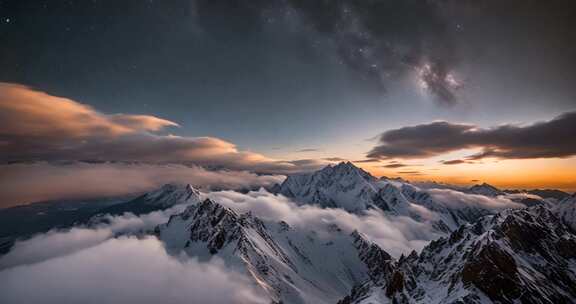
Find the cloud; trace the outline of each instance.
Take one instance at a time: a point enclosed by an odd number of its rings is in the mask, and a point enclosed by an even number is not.
[[[401,174],[417,176],[418,175],[423,175],[423,173],[419,171],[411,170],[407,170],[409,171],[398,171],[397,173]]]
[[[38,235],[28,240],[20,241],[16,242],[9,252],[0,258],[0,269],[11,267],[23,264],[29,264],[42,261],[70,253],[99,244],[113,237],[111,230],[107,229],[102,229],[96,230],[85,228],[73,228],[67,231],[51,231],[45,234]]]
[[[77,226],[70,229],[61,230],[55,229],[44,233],[38,234],[28,239],[18,240],[7,254],[0,257],[0,269],[21,265],[37,263],[53,258],[66,255],[88,248],[95,246],[120,234],[136,234],[140,233],[151,232],[156,226],[167,222],[172,215],[180,213],[185,209],[186,205],[177,205],[165,210],[155,211],[150,213],[138,216],[131,213],[127,213],[117,216],[103,215],[96,221],[90,225]]]
[[[33,90],[25,86],[0,82],[0,135],[5,138],[16,137],[24,137],[30,139],[50,138],[55,139],[62,137],[73,138],[84,138],[92,136],[117,136],[145,131],[156,131],[169,126],[177,126],[176,123],[152,116],[142,115],[128,115],[120,114],[109,116],[98,112],[92,108],[69,99],[49,95],[45,93]]]
[[[187,166],[179,164],[111,163],[93,163],[76,162],[65,164],[43,162],[0,165],[0,208],[40,201],[63,199],[73,199],[103,197],[107,197],[138,193],[155,189],[166,183],[189,183],[202,189],[231,189],[254,188],[262,186],[269,186],[283,181],[285,177],[280,175],[259,175],[245,171],[216,170],[212,171],[195,166]]]
[[[379,159],[371,158],[367,158],[369,159],[358,160],[352,161],[355,163],[369,163],[380,162],[380,160]]]
[[[500,196],[495,198],[482,195],[469,194],[458,191],[447,189],[429,189],[427,191],[435,201],[441,202],[449,208],[458,209],[469,207],[478,207],[486,209],[496,210],[496,211],[508,208],[521,208],[526,206],[516,203],[505,197]]]
[[[327,158],[324,158],[322,159],[330,162],[341,162],[346,161],[348,160],[343,158],[337,157],[331,157]]]
[[[429,223],[420,223],[408,217],[400,216],[391,217],[375,210],[370,210],[364,215],[357,215],[349,213],[342,209],[328,209],[307,205],[299,206],[289,199],[281,195],[274,195],[262,189],[244,194],[232,191],[209,192],[207,196],[215,201],[240,213],[250,212],[263,219],[271,221],[285,221],[292,226],[304,229],[312,230],[322,233],[327,228],[327,224],[336,224],[347,233],[357,230],[363,233],[392,255],[397,257],[403,253],[409,253],[412,249],[420,250],[431,240],[440,237],[432,229]]]
[[[557,158],[568,157],[576,155],[576,142],[571,139],[576,128],[576,112],[567,112],[549,121],[537,122],[530,125],[516,125],[508,124],[490,128],[482,128],[469,124],[458,124],[441,121],[389,130],[380,135],[380,144],[372,149],[366,156],[380,159],[399,158],[427,158],[454,151],[473,148],[481,148],[482,152],[469,156],[465,160],[476,160],[489,157],[503,159]]]
[[[195,259],[177,258],[168,256],[161,242],[151,236],[140,239],[132,237],[123,237],[116,239],[111,239],[89,248],[34,264],[15,267],[0,272],[0,303],[40,303],[44,304],[61,303],[177,303],[199,303],[267,303],[270,302],[257,293],[245,277],[224,268],[223,263],[216,260],[202,264]]]
[[[303,149],[300,149],[295,152],[301,153],[310,152],[315,152],[320,151],[320,149],[314,148],[307,148]]]
[[[69,99],[54,96],[15,84],[0,83],[0,161],[55,160],[143,161],[148,162],[189,162],[199,165],[238,170],[248,170],[266,173],[289,173],[317,169],[325,164],[324,160],[301,162],[307,166],[302,167],[296,162],[276,160],[251,151],[239,151],[234,144],[215,137],[186,137],[171,135],[161,135],[154,133],[178,124],[167,120],[147,115],[103,114],[88,106]]]
[[[456,160],[451,160],[441,161],[442,164],[449,165],[453,165],[462,164],[471,163],[471,162],[464,160],[458,159],[454,159]]]
[[[408,166],[410,166],[405,164],[394,161],[380,167],[387,168],[400,168]]]

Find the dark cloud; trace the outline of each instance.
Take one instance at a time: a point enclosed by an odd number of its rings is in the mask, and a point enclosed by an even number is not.
[[[397,173],[401,174],[417,176],[418,175],[423,175],[423,173],[419,171],[398,171]]]
[[[471,163],[471,162],[464,160],[458,159],[453,160],[441,161],[442,164],[449,165],[455,165],[460,164]]]
[[[386,165],[381,166],[384,168],[399,168],[406,167],[407,165],[400,163],[390,163]]]
[[[576,112],[568,112],[548,121],[539,122],[529,125],[516,125],[508,124],[490,128],[482,128],[468,124],[456,124],[443,121],[401,128],[384,132],[380,137],[380,144],[372,149],[366,156],[383,159],[396,158],[426,158],[453,151],[471,148],[481,148],[482,152],[469,156],[465,160],[476,160],[489,157],[504,159],[557,158],[569,157],[576,155],[576,141],[572,140],[576,126]]]
[[[159,134],[167,127],[178,125],[174,122],[148,115],[109,115],[101,113],[90,107],[72,100],[54,96],[15,84],[0,83],[0,161],[57,160],[139,161],[146,162],[182,162],[211,167],[238,170],[248,170],[265,173],[286,173],[317,169],[323,166],[326,162],[313,160],[289,161],[282,161],[269,158],[257,153],[246,151],[239,151],[234,144],[215,137],[187,137]]]
[[[380,160],[379,159],[371,158],[367,158],[369,159],[358,160],[352,161],[355,163],[369,163],[380,162]]]
[[[337,157],[331,157],[327,158],[324,158],[322,159],[328,161],[333,162],[339,162],[346,161],[348,160],[343,158]]]
[[[303,148],[305,149],[300,149],[295,152],[301,153],[310,152],[315,152],[320,151],[320,149],[314,148]]]

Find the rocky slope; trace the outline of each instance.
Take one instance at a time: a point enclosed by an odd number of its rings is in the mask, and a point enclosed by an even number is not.
[[[576,231],[576,193],[575,193],[565,198],[557,204],[552,207],[553,212],[560,218],[562,222]]]
[[[379,278],[379,269],[392,259],[388,254],[358,233],[348,234],[333,224],[327,225],[323,231],[312,231],[296,227],[292,227],[285,222],[265,222],[250,213],[239,214],[210,200],[206,200],[199,204],[190,206],[181,214],[171,217],[170,221],[156,229],[157,235],[166,245],[168,251],[173,254],[185,253],[190,256],[205,260],[217,257],[222,259],[228,266],[253,278],[254,283],[266,291],[274,302],[291,303],[334,303],[341,298],[354,286],[371,278]]]
[[[551,211],[541,206],[531,208],[505,211],[493,216],[488,216],[475,223],[463,226],[449,236],[430,243],[420,254],[413,253],[394,262],[392,269],[385,269],[380,277],[385,279],[370,280],[356,287],[340,303],[478,303],[574,303],[576,299],[576,234]]]

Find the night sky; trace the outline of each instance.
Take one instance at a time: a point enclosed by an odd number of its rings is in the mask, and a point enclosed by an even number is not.
[[[3,0],[0,6],[0,82],[22,85],[28,89],[66,98],[90,106],[100,113],[149,115],[177,123],[180,127],[145,129],[159,136],[173,134],[184,137],[208,136],[232,143],[241,151],[255,151],[273,159],[296,160],[348,159],[353,160],[378,159],[368,169],[378,174],[422,173],[422,165],[434,171],[448,167],[441,161],[452,161],[463,169],[446,177],[479,174],[486,178],[491,176],[474,161],[485,158],[495,159],[505,168],[518,166],[516,159],[533,160],[534,168],[574,168],[575,147],[563,145],[562,152],[519,158],[501,151],[510,146],[489,140],[457,141],[439,153],[424,154],[415,160],[411,155],[374,153],[392,145],[384,140],[387,131],[411,126],[422,126],[438,120],[488,129],[505,124],[523,126],[550,121],[576,109],[576,88],[573,75],[576,68],[576,8],[572,1],[496,1],[434,1],[254,0],[250,1],[198,0],[49,1]],[[560,131],[550,128],[546,136],[558,137],[535,148],[554,149],[574,127],[574,117]],[[514,145],[518,147],[538,145],[541,141],[532,142],[532,133]],[[28,141],[18,149],[40,149]],[[479,158],[461,159],[493,150],[497,151]],[[399,171],[405,160],[415,167]],[[8,142],[18,135],[3,134],[3,140]],[[55,157],[32,153],[34,159]],[[573,178],[576,189],[576,178],[566,173],[561,178]],[[438,177],[427,172],[425,178]],[[464,149],[481,149],[464,153]]]

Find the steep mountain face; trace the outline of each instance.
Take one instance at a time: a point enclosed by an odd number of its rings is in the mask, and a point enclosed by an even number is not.
[[[189,207],[182,213],[172,217],[168,223],[159,226],[156,230],[157,235],[166,245],[167,250],[173,254],[185,253],[203,260],[218,256],[231,268],[246,274],[269,295],[274,302],[291,303],[334,303],[341,298],[354,286],[370,278],[380,278],[380,269],[392,259],[387,253],[358,233],[347,234],[334,224],[327,225],[323,231],[313,231],[302,228],[292,227],[285,222],[265,222],[250,213],[239,214],[210,200],[206,200],[201,203]]]
[[[419,255],[414,252],[407,257],[402,257],[393,263],[392,269],[384,269],[382,277],[387,279],[372,280],[356,287],[339,303],[530,303],[574,303],[576,299],[576,236],[573,230],[566,226],[554,213],[542,206],[532,208],[503,211],[497,215],[484,217],[474,224],[464,225],[447,237],[431,242]]]
[[[348,162],[346,163],[341,163],[335,166],[328,166],[318,171],[308,174],[301,174],[288,176],[286,180],[280,185],[279,193],[289,197],[294,198],[296,202],[319,205],[319,206],[333,208],[342,208],[351,212],[357,212],[366,209],[373,204],[373,200],[377,196],[378,188],[376,185],[377,179],[368,173]]]
[[[565,198],[552,208],[553,212],[560,218],[562,222],[576,231],[576,193],[575,193]]]
[[[448,204],[444,201],[434,198],[430,189],[422,189],[403,180],[382,178],[378,179],[361,169],[348,162],[328,167],[312,173],[289,176],[279,187],[278,192],[292,199],[301,204],[312,204],[327,208],[342,208],[350,212],[361,213],[374,207],[394,216],[407,216],[418,221],[431,221],[433,226],[438,232],[447,233],[456,229],[461,225],[474,221],[483,216],[495,213],[494,209],[477,205],[462,205],[455,209],[454,204]],[[488,185],[477,186],[474,191],[484,193],[492,196],[501,191]]]

